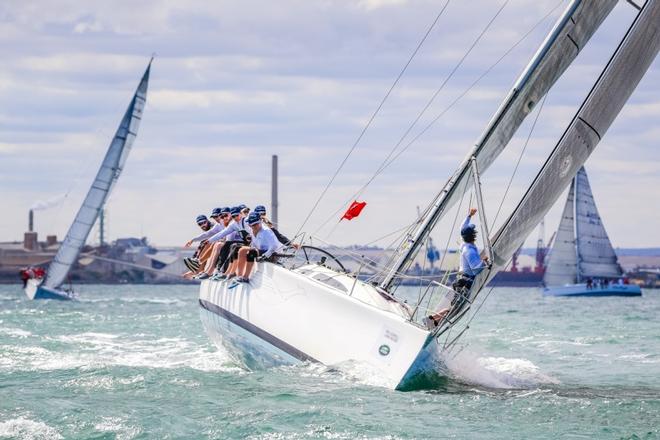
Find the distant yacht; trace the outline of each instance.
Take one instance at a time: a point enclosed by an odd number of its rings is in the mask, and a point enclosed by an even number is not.
[[[622,279],[623,273],[596,206],[585,168],[581,167],[571,184],[559,227],[544,276],[544,294],[558,296],[641,296],[640,286],[624,284]]]
[[[53,299],[66,300],[73,299],[73,292],[61,287],[66,281],[71,268],[78,258],[85,242],[122,170],[136,136],[145,105],[151,62],[150,61],[123,117],[115,135],[110,144],[100,168],[65,238],[44,277],[34,277],[28,280],[25,288],[25,292],[29,299]]]

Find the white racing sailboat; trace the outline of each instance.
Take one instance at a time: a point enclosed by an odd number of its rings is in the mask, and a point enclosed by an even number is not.
[[[107,151],[103,161],[87,194],[57,253],[47,269],[45,278],[37,278],[29,279],[25,288],[25,293],[29,299],[52,299],[67,300],[75,298],[73,292],[60,287],[66,280],[72,266],[76,262],[85,242],[122,170],[137,134],[146,100],[151,61],[150,61],[134,94]]]
[[[641,288],[636,285],[624,284],[622,279],[623,273],[596,206],[585,168],[583,166],[572,181],[562,215],[555,242],[552,248],[544,276],[544,295],[563,296],[641,296]]]
[[[436,223],[470,186],[479,196],[478,171],[484,171],[503,150],[527,115],[563,73],[615,5],[616,1],[574,1],[568,6],[487,127],[482,137],[406,237],[391,265],[380,272],[380,283],[362,282],[356,274],[330,268],[331,256],[326,255],[317,262],[309,258],[304,247],[296,255],[305,254],[302,265],[258,263],[249,283],[229,291],[227,282],[206,280],[201,283],[199,297],[201,318],[208,335],[249,368],[310,361],[336,366],[353,362],[368,366],[385,386],[395,389],[417,388],[417,380],[436,370],[440,351],[452,345],[470,325],[458,328],[485,285],[508,261],[558,198],[603,136],[654,59],[660,46],[660,3],[656,0],[647,1],[577,114],[516,209],[493,237],[483,233],[493,265],[476,278],[470,291],[461,293],[466,300],[450,304],[457,293],[446,286],[432,281],[415,306],[411,306],[393,295],[394,289]],[[427,314],[447,305],[452,310],[435,329],[428,329],[421,321]]]

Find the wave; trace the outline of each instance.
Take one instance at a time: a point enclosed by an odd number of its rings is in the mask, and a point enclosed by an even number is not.
[[[11,337],[22,338],[26,338],[32,336],[32,333],[28,331],[18,328],[0,328],[0,334],[3,334]]]
[[[60,344],[56,352],[41,346],[7,345],[2,346],[3,356],[0,360],[0,368],[13,371],[20,370],[55,370],[76,369],[89,370],[107,367],[120,366],[143,368],[156,368],[165,369],[188,368],[203,371],[234,371],[238,369],[231,361],[227,354],[208,345],[201,345],[192,341],[180,338],[136,339],[128,339],[122,336],[103,333],[88,332],[79,334],[54,337],[48,340]]]

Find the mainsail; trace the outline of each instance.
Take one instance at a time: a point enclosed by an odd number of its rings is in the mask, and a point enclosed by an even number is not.
[[[570,187],[553,247],[552,248],[544,275],[544,282],[546,286],[550,286],[572,284],[576,282],[577,272],[577,258],[575,242],[575,181],[573,180]]]
[[[616,255],[598,212],[585,170],[582,166],[575,179],[576,191],[575,209],[576,213],[575,231],[576,235],[576,252],[578,260],[577,281],[581,282],[590,277],[616,278],[622,276],[622,271],[618,263]]]
[[[71,267],[76,260],[98,216],[122,170],[133,142],[136,137],[146,100],[151,61],[150,61],[112,141],[94,181],[91,186],[68,232],[48,270],[44,286],[53,289],[59,287],[65,280]]]
[[[617,0],[573,0],[569,5],[521,75],[474,147],[468,154],[459,168],[436,197],[427,213],[420,221],[414,232],[405,238],[398,252],[399,256],[381,282],[380,286],[386,289],[392,285],[398,273],[403,273],[414,258],[419,248],[435,225],[460,198],[464,190],[471,182],[471,158],[476,157],[479,172],[484,172],[503,150],[527,116],[573,61],[616,4]]]
[[[515,210],[492,239],[493,269],[479,274],[473,286],[473,296],[500,270],[505,267],[513,254],[541,220],[567,187],[606,132],[655,58],[660,48],[660,2],[656,0],[647,0],[619,46],[565,132]]]

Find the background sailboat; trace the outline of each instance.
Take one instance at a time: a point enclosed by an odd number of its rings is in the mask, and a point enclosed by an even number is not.
[[[71,226],[54,259],[49,266],[44,279],[29,279],[24,290],[29,299],[72,299],[72,292],[61,288],[67,277],[72,266],[76,261],[94,224],[97,220],[102,209],[123,168],[138,130],[146,100],[151,62],[150,61],[123,117],[94,180]]]
[[[557,234],[557,238],[552,249],[544,277],[544,294],[549,295],[574,296],[603,296],[607,295],[636,296],[642,295],[639,286],[623,284],[621,277],[623,273],[596,206],[585,168],[581,167],[571,184]]]

